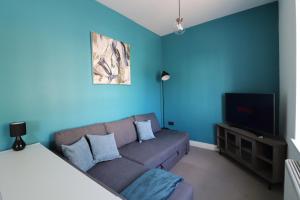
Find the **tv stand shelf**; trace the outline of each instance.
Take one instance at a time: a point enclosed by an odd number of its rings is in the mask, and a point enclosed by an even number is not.
[[[271,187],[271,184],[281,183],[283,181],[284,167],[284,161],[286,158],[286,148],[287,146],[285,141],[278,139],[266,137],[261,138],[251,132],[224,124],[217,124],[217,143],[219,150],[220,154],[226,155],[232,158],[246,167],[264,179],[269,183],[269,187]]]

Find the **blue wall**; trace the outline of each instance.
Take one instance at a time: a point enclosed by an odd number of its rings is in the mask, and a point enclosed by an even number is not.
[[[214,143],[214,124],[222,121],[222,93],[227,92],[278,92],[278,13],[277,3],[270,4],[202,24],[191,28],[182,36],[170,35],[161,38],[124,17],[92,0],[62,0],[58,1],[48,0],[38,1],[0,0],[0,36],[1,40],[0,51],[0,150],[9,148],[14,140],[9,137],[8,122],[24,120],[28,123],[28,134],[24,138],[27,143],[40,142],[48,146],[55,131],[102,121],[114,120],[138,113],[155,112],[160,117],[160,84],[157,78],[163,62],[164,69],[172,73],[172,79],[165,83],[166,107],[166,121],[175,121],[175,127],[169,127],[189,131],[193,140]],[[131,44],[131,65],[132,86],[92,85],[90,32],[97,32]]]
[[[251,92],[274,93],[278,93],[279,84],[278,47],[278,7],[277,3],[272,3],[212,21],[187,29],[186,33],[180,37],[173,34],[163,37],[163,63],[164,69],[170,73],[172,77],[165,85],[166,107],[166,121],[175,121],[174,128],[188,131],[191,135],[191,139],[209,143],[215,143],[215,132],[214,125],[223,121],[222,102],[222,95],[226,92]]]
[[[28,135],[23,138],[29,143],[40,141],[47,146],[51,140],[54,132],[58,130],[103,121],[114,120],[138,113],[155,112],[160,116],[160,84],[157,80],[157,75],[160,71],[161,65],[161,38],[115,12],[101,5],[94,0],[61,0],[57,1],[49,0],[29,0],[25,1],[15,0],[1,0],[0,5],[0,89],[1,93],[0,100],[0,150],[10,148],[13,140],[9,138],[8,123],[14,121],[25,120],[28,124]],[[131,64],[132,86],[107,85],[92,85],[90,32],[97,32],[131,44]]]

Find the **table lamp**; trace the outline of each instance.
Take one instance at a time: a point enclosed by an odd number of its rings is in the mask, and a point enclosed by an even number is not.
[[[10,128],[10,136],[16,138],[15,141],[12,146],[13,150],[18,151],[22,150],[24,149],[26,145],[24,141],[22,140],[21,136],[26,134],[26,123],[24,122],[14,122],[9,124]]]

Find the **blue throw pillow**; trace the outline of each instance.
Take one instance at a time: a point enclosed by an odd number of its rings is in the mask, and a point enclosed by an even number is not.
[[[91,151],[88,144],[86,139],[83,136],[80,140],[75,143],[71,145],[63,145],[61,146],[62,148],[63,155],[73,164],[83,171],[85,171],[85,172],[94,166],[93,155],[92,157]]]
[[[155,138],[153,131],[152,132],[151,120],[147,120],[145,121],[136,121],[134,122],[136,126],[137,131],[139,140],[141,143],[143,140],[147,140]]]
[[[87,135],[91,145],[92,151],[94,158],[95,163],[111,160],[118,158],[122,158],[121,157],[117,148],[116,142],[114,136],[113,132],[112,134],[104,135]]]

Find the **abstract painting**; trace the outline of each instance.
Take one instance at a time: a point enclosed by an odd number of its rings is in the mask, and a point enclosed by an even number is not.
[[[130,65],[130,46],[124,42],[118,41],[108,37],[92,32],[92,52],[93,74],[93,84],[120,84],[129,85],[131,84]]]

